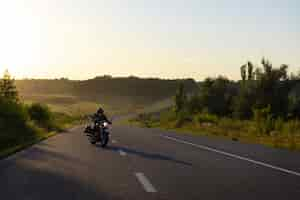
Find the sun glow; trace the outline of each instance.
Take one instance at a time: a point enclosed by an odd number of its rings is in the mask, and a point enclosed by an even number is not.
[[[41,39],[40,28],[38,20],[30,13],[24,9],[22,3],[20,3],[5,1],[5,3],[1,2],[0,9],[0,70],[1,72],[7,69],[15,76],[20,77],[26,76],[27,72],[31,71],[30,66],[38,64],[40,59],[39,52],[41,52]]]
[[[251,1],[242,5],[237,5],[235,1],[228,0],[226,5],[215,8],[215,1],[183,0],[148,1],[144,0],[117,1],[91,0],[0,0],[0,74],[7,68],[15,78],[54,78],[67,77],[73,79],[84,79],[93,77],[104,73],[116,76],[126,76],[130,75],[175,78],[192,77],[200,80],[208,76],[215,76],[219,74],[225,74],[234,79],[240,79],[239,66],[248,60],[258,63],[263,56],[269,59],[277,66],[283,63],[290,64],[290,71],[297,71],[299,60],[299,28],[297,24],[299,18],[297,6],[293,5],[293,1],[281,1],[277,9],[261,6],[258,0]]]

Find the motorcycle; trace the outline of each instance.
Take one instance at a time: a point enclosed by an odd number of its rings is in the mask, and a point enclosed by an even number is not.
[[[105,121],[96,121],[94,127],[90,126],[92,125],[86,127],[85,131],[84,131],[88,137],[89,140],[91,144],[95,144],[98,142],[100,142],[102,148],[106,147],[109,141],[109,134],[110,136],[109,127],[109,123]]]

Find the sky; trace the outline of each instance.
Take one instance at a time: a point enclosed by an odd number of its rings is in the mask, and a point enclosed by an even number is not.
[[[8,69],[15,78],[54,78],[67,77],[71,79],[85,79],[106,74],[117,76],[127,76],[132,75],[144,77],[177,78],[193,78],[197,80],[203,80],[206,76],[214,77],[221,74],[233,79],[240,79],[239,67],[249,60],[258,65],[262,57],[268,58],[276,67],[283,63],[290,65],[290,71],[297,72],[300,68],[300,0],[255,0],[249,1],[239,0],[11,0],[0,2],[0,72]]]

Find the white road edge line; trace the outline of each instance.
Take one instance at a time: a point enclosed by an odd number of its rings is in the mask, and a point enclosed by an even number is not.
[[[153,193],[157,192],[157,191],[147,178],[144,174],[139,172],[140,173],[135,173],[135,175],[143,187],[146,192]]]
[[[167,139],[175,141],[179,143],[187,144],[198,148],[224,155],[234,158],[246,161],[259,165],[276,170],[286,173],[298,176],[300,176],[300,173],[298,172],[286,169],[276,166],[266,163],[241,156],[226,152],[212,148],[207,146],[196,144],[183,140],[168,136],[162,135],[160,136],[163,137]]]
[[[126,156],[128,154],[126,152],[122,150],[118,150],[121,156]]]

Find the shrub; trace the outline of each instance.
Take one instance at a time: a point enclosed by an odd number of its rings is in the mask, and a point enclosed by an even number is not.
[[[218,122],[218,126],[224,131],[248,131],[250,125],[248,121],[244,121],[228,118],[221,118]]]
[[[274,122],[274,130],[281,132],[282,131],[284,126],[284,122],[282,118],[278,117],[280,118],[277,118]]]
[[[193,114],[200,112],[203,108],[201,104],[201,101],[199,96],[198,95],[195,95],[191,96],[191,97],[187,103],[187,105],[186,106],[188,111]]]
[[[195,119],[195,121],[201,124],[202,123],[212,123],[216,124],[218,121],[218,117],[215,115],[210,114],[206,113],[200,113],[202,114],[197,114],[194,119]]]
[[[268,107],[260,109],[254,109],[254,120],[256,127],[258,133],[261,134],[268,134],[268,135],[273,131],[275,126],[273,125],[275,124],[271,114],[271,109],[269,105]]]
[[[233,98],[233,102],[232,106],[233,114],[234,117],[240,119],[250,119],[252,116],[253,115],[252,108],[255,103],[255,97],[256,93],[255,82],[249,81],[245,82],[242,82],[240,85],[239,91],[237,95]]]
[[[206,108],[208,112],[216,115],[223,116],[229,115],[232,113],[231,110],[231,106],[234,95],[235,97],[236,90],[233,83],[226,78],[221,76],[218,76],[220,77],[214,79],[208,78],[203,82],[199,98],[199,107],[202,108]]]
[[[184,108],[187,100],[187,96],[185,91],[183,82],[181,82],[178,87],[177,92],[174,98],[175,102],[175,110],[176,114],[180,114],[178,113],[181,112]]]
[[[283,128],[286,133],[290,135],[291,134],[295,135],[298,134],[299,134],[300,126],[300,121],[298,120],[291,120],[289,121],[284,124],[284,128]]]
[[[160,114],[160,118],[161,122],[175,121],[177,117],[176,116],[176,112],[175,114],[174,110],[170,109],[168,110],[167,110],[163,112]]]
[[[139,114],[135,120],[139,122],[145,127],[151,127],[151,114],[144,113],[140,113],[142,114]]]
[[[175,125],[177,127],[181,127],[184,123],[188,122],[192,122],[192,117],[190,113],[186,111],[180,111],[177,115],[177,119]]]
[[[28,119],[28,114],[23,104],[17,103],[13,101],[6,100],[2,98],[0,98],[0,119],[3,121],[5,121],[4,125],[7,126],[16,126],[24,124]]]
[[[34,121],[37,125],[43,128],[45,128],[49,130],[52,130],[56,128],[56,125],[55,127],[53,116],[48,106],[40,104],[41,103],[34,103],[28,107],[28,113],[30,117],[30,119]]]
[[[11,101],[5,100],[2,98],[0,98],[0,150],[6,148],[13,146],[13,145],[23,143],[30,140],[36,136],[36,132],[33,128],[28,122],[29,117],[27,112],[25,108],[22,104]]]

